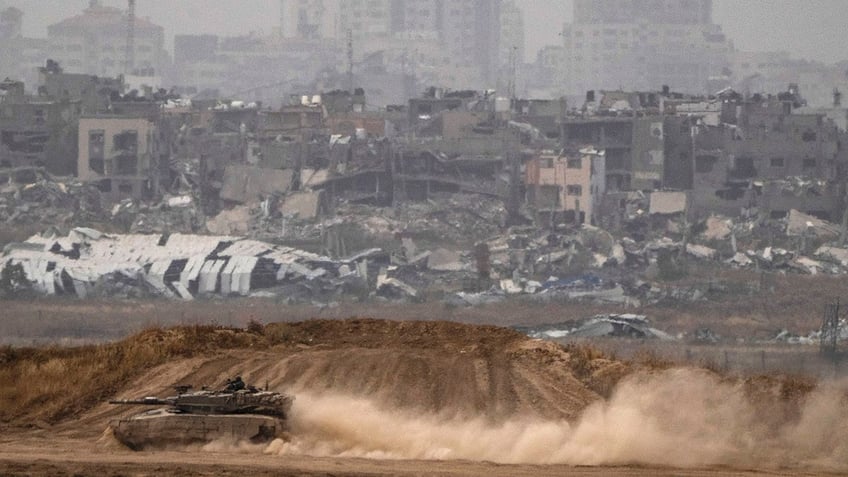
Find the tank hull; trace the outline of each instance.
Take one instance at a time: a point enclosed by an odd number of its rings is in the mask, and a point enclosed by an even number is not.
[[[277,417],[252,414],[199,414],[175,413],[160,409],[139,414],[128,418],[112,421],[111,426],[114,435],[121,443],[134,450],[164,448],[206,443],[214,441],[248,441],[256,443],[267,442],[284,435],[286,424],[285,420]]]

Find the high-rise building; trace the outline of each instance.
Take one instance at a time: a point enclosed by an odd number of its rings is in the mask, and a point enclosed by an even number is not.
[[[440,29],[443,22],[443,5],[450,2],[443,0],[394,0],[391,19],[392,31],[410,38],[435,38]]]
[[[441,37],[452,61],[458,66],[473,66],[479,71],[479,81],[492,85],[496,79],[500,52],[500,28],[501,0],[452,0],[443,4],[443,24]]]
[[[340,10],[345,13],[340,16],[340,26],[343,33],[350,31],[355,38],[380,36],[388,36],[392,31],[392,16],[393,7],[398,8],[392,0],[339,0]]]
[[[46,58],[46,50],[47,40],[39,38],[27,38],[22,35],[24,13],[13,6],[0,10],[0,41],[3,45],[0,49],[0,78],[8,78],[25,82],[27,88],[33,89],[37,86],[38,78],[38,68],[44,65]]]
[[[565,55],[563,66],[566,93],[581,94],[586,90],[601,89],[657,90],[664,84],[676,91],[691,93],[706,93],[708,77],[720,75],[728,63],[732,46],[723,33],[721,27],[712,23],[712,0],[574,0],[574,23],[566,25],[563,32]]]
[[[280,0],[280,33],[283,38],[308,39],[325,39],[336,38],[341,35],[340,14],[339,16],[340,0]]]
[[[134,65],[126,65],[127,55],[128,18],[126,12],[117,8],[102,6],[98,0],[90,0],[89,7],[81,14],[64,20],[48,27],[48,53],[51,58],[59,62],[66,72],[91,74],[105,76],[115,76],[126,73],[141,72],[146,76],[160,75],[166,64],[166,53],[164,49],[164,29],[143,18],[135,17],[134,30]]]
[[[14,7],[10,7],[0,11],[0,39],[6,40],[19,37],[21,36],[23,13],[22,11]]]
[[[203,34],[205,35],[175,35],[174,40],[174,63],[180,64],[208,60],[215,57],[218,48],[219,38],[217,35]]]
[[[499,53],[498,61],[499,61],[501,84],[506,83],[516,89],[517,76],[521,74],[523,65],[525,61],[525,35],[523,15],[515,0],[509,0],[502,3],[500,14]]]
[[[631,23],[708,25],[712,23],[712,0],[574,0],[574,23],[601,24],[616,24]]]
[[[281,0],[281,21],[280,30],[282,38],[345,40],[349,31],[354,41],[355,57],[360,59],[379,51],[404,50],[406,58],[433,57],[433,61],[419,66],[423,69],[443,72],[443,78],[462,78],[454,82],[472,86],[467,83],[494,82],[501,64],[501,0]],[[517,11],[508,24],[511,43],[519,43],[522,50],[524,41],[519,39],[523,26]],[[439,45],[441,55],[431,56],[434,42]]]

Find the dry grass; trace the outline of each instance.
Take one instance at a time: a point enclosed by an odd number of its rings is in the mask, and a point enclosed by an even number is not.
[[[569,343],[562,346],[569,355],[569,366],[577,378],[586,378],[590,376],[594,370],[594,363],[598,360],[603,360],[608,359],[608,355],[592,345],[585,343]]]
[[[263,336],[242,330],[209,326],[194,326],[170,329],[151,329],[117,343],[73,348],[18,348],[6,347],[0,350],[0,382],[15,384],[0,387],[0,422],[13,422],[25,416],[29,419],[54,423],[85,410],[115,394],[117,390],[149,368],[179,357],[189,357],[222,349],[243,348],[250,346],[263,346],[266,342]]]
[[[43,421],[51,424],[75,416],[114,395],[124,386],[149,369],[176,359],[213,355],[223,350],[244,349],[265,349],[277,345],[324,345],[332,347],[352,346],[366,348],[431,346],[442,345],[449,352],[471,343],[493,350],[502,350],[507,343],[525,339],[524,335],[509,329],[482,326],[474,327],[448,322],[401,322],[358,318],[349,320],[309,320],[296,323],[274,323],[266,326],[252,320],[246,324],[246,329],[205,325],[147,329],[131,337],[115,343],[68,348],[54,346],[43,348],[18,348],[7,346],[0,349],[0,382],[14,384],[0,387],[0,422],[19,424],[29,422]]]

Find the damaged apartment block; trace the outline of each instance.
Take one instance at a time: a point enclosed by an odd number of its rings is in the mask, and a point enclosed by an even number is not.
[[[602,198],[606,191],[605,152],[588,148],[584,148],[578,152],[567,156],[550,153],[544,153],[529,160],[525,166],[526,201],[534,211],[536,222],[541,225],[565,222],[579,224],[586,223],[595,224]]]
[[[792,208],[829,220],[838,220],[845,188],[840,183],[841,165],[848,159],[844,145],[848,136],[822,114],[795,112],[796,106],[800,101],[795,93],[783,93],[775,97],[763,97],[756,95],[745,99],[735,96],[724,101],[723,121],[715,125],[702,125],[697,128],[693,146],[695,152],[693,172],[694,199],[699,208],[733,216],[743,209],[757,209],[774,219],[785,217]]]
[[[81,117],[79,124],[79,155],[78,164],[79,178],[86,181],[96,182],[104,196],[113,201],[119,201],[126,198],[151,200],[158,196],[159,192],[160,175],[159,171],[160,155],[163,150],[157,126],[154,121],[143,117],[134,118],[103,115],[98,115],[91,117]]]
[[[70,175],[75,172],[76,140],[74,133],[74,126],[81,107],[79,101],[60,101],[48,96],[32,96],[24,94],[24,83],[8,80],[0,82],[0,167],[45,167],[53,174]]]

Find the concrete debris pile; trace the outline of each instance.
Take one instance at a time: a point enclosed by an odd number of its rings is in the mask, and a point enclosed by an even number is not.
[[[498,277],[510,278],[517,282],[520,277],[546,275],[573,275],[585,269],[598,268],[608,265],[625,265],[626,257],[623,249],[610,234],[598,228],[586,225],[579,228],[554,231],[539,229],[532,227],[513,227],[504,234],[488,239],[485,243],[489,251],[492,270]]]
[[[627,306],[640,306],[638,299],[628,295],[622,285],[614,281],[601,279],[592,275],[584,275],[563,279],[552,277],[541,285],[541,291],[534,297],[542,301],[551,301],[563,299],[571,301],[586,301],[598,304],[617,304]]]
[[[693,334],[692,340],[694,343],[709,344],[715,344],[719,343],[722,339],[722,337],[711,329],[706,327],[702,327],[695,330]]]
[[[780,343],[800,345],[819,345],[821,338],[821,332],[817,330],[811,332],[806,336],[801,336],[784,329],[778,332],[773,338],[767,341],[767,343]],[[840,336],[840,339],[848,338],[848,336]]]
[[[608,337],[644,339],[656,339],[666,341],[672,341],[676,338],[658,329],[651,327],[646,316],[633,314],[600,314],[576,323],[561,323],[531,327],[522,327],[516,328],[533,338],[542,339],[570,339]]]
[[[729,219],[716,216],[711,216],[705,220],[705,229],[702,233],[703,238],[710,240],[723,240],[727,238],[731,235],[732,231],[733,222]]]
[[[205,216],[206,195],[195,185],[191,164],[187,163],[171,193],[154,205],[130,198],[117,203],[109,210],[101,210],[99,191],[94,186],[56,180],[37,168],[12,169],[0,177],[0,220],[19,224],[37,216],[38,223],[50,222],[52,230],[69,230],[69,224],[95,224],[107,221],[131,235],[105,235],[77,227],[67,237],[35,236],[23,244],[12,244],[1,257],[4,265],[20,262],[41,292],[85,296],[95,293],[119,295],[146,294],[184,298],[213,294],[246,295],[267,287],[265,292],[292,300],[320,301],[343,293],[360,299],[427,300],[435,297],[460,306],[497,302],[512,297],[542,301],[568,300],[629,306],[672,300],[689,302],[707,299],[714,289],[701,286],[674,287],[669,283],[687,275],[686,266],[708,265],[811,274],[848,274],[848,249],[840,245],[840,227],[794,209],[778,220],[753,212],[734,219],[715,215],[691,225],[678,209],[674,194],[651,195],[657,214],[641,213],[638,226],[619,230],[616,235],[593,225],[568,223],[507,226],[504,200],[479,194],[430,192],[423,201],[400,200],[394,207],[379,207],[347,199],[331,200],[328,190],[290,189],[291,176],[278,180],[249,169],[228,168],[232,177],[224,193],[225,210],[213,206],[215,216]],[[200,272],[188,266],[198,261],[200,268],[219,262],[248,264],[236,269],[216,269],[215,285],[201,285]],[[253,253],[218,249],[223,242],[264,244]],[[320,253],[325,257],[274,244],[290,243]],[[181,245],[181,237],[196,237],[197,250]],[[231,274],[247,275],[247,285],[234,286]],[[263,281],[263,266],[283,275]],[[315,277],[309,271],[318,269],[325,272]]]
[[[815,251],[813,255],[816,259],[781,248],[775,247],[766,247],[760,250],[751,250],[736,253],[733,257],[726,259],[725,263],[741,268],[756,268],[762,270],[786,271],[807,274],[817,274],[821,273],[833,275],[840,275],[848,273],[848,264],[845,260],[848,256],[848,249],[831,246],[822,246]]]
[[[837,225],[793,209],[783,219],[767,220],[756,218],[733,220],[718,216],[711,216],[703,223],[699,238],[715,248],[705,245],[690,243],[686,245],[686,253],[700,259],[720,259],[723,263],[738,268],[749,268],[808,274],[848,274],[848,249],[835,244],[842,234]],[[759,244],[766,242],[780,244],[748,249],[740,247],[743,241],[749,244]]]
[[[24,167],[0,171],[0,222],[8,224],[24,224],[39,223],[57,226],[69,226],[77,223],[102,219],[104,215],[100,192],[95,186],[78,181],[72,178],[55,178],[40,168]]]
[[[822,330],[819,329],[811,331],[805,335],[801,335],[782,329],[772,338],[764,342],[769,343],[780,343],[800,345],[812,345],[819,346],[822,342]],[[838,330],[836,334],[837,341],[841,342],[848,339],[848,320],[844,319],[840,319],[838,323]]]
[[[826,221],[793,209],[788,213],[786,228],[786,233],[788,236],[811,237],[809,236],[832,239],[839,236],[839,227]]]
[[[444,243],[467,244],[493,236],[501,232],[506,212],[502,201],[477,195],[461,194],[433,194],[433,198],[423,202],[402,202],[395,208],[376,208],[352,204],[342,204],[336,212],[336,216],[349,218],[363,225],[372,235],[386,237],[399,233],[406,236],[427,238],[432,237]]]
[[[368,261],[374,254],[361,254],[344,260],[336,260],[300,250],[233,236],[207,236],[178,234],[144,235],[108,235],[92,229],[75,228],[67,236],[37,235],[29,238],[26,242],[7,245],[0,258],[3,267],[20,265],[36,290],[45,294],[71,294],[82,298],[95,294],[111,294],[121,290],[126,295],[147,295],[186,299],[207,295],[245,296],[262,289],[286,290],[285,296],[298,293],[312,296],[328,293],[338,293],[350,279],[364,279],[368,274]]]
[[[172,233],[197,233],[206,231],[203,213],[197,206],[192,196],[188,195],[166,196],[160,203],[149,205],[129,198],[115,205],[112,210],[112,219],[124,225],[129,224],[129,232],[135,234]]]

